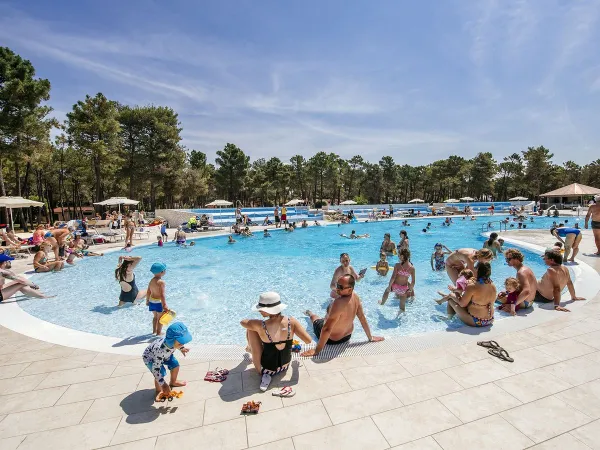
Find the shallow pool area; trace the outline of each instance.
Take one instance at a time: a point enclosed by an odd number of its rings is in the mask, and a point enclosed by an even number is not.
[[[271,238],[264,238],[260,232],[251,238],[238,237],[235,244],[229,245],[225,236],[197,239],[194,247],[180,248],[170,242],[162,248],[153,245],[136,247],[131,254],[142,256],[142,261],[135,272],[139,289],[145,288],[151,277],[149,269],[154,261],[167,263],[167,303],[189,327],[197,344],[243,344],[245,331],[239,326],[240,319],[259,316],[251,310],[261,292],[271,289],[279,292],[288,307],[287,312],[309,326],[303,313],[307,308],[323,315],[328,302],[329,284],[341,252],[349,252],[356,271],[369,266],[366,278],[357,283],[356,292],[361,297],[373,333],[392,338],[462,327],[457,319],[447,322],[440,319],[446,310],[434,302],[437,290],[445,290],[449,280],[445,272],[432,272],[430,258],[435,242],[441,242],[452,249],[463,247],[480,248],[484,240],[481,236],[481,226],[488,219],[481,217],[475,221],[457,219],[451,227],[442,227],[442,219],[414,219],[407,228],[398,221],[336,225],[298,229],[293,234],[273,229]],[[126,253],[119,251],[96,258],[87,258],[59,273],[33,275],[32,279],[57,298],[40,301],[24,301],[19,304],[27,313],[52,323],[77,330],[108,336],[126,338],[145,335],[151,331],[151,315],[144,304],[116,308],[119,290],[114,274],[118,256]],[[417,279],[415,300],[407,304],[407,312],[397,320],[398,300],[392,298],[383,306],[376,305],[390,279],[378,276],[370,267],[376,263],[383,234],[389,232],[397,243],[400,229],[408,230]],[[501,259],[493,261],[493,278],[500,289],[506,276],[514,276],[514,271]],[[539,277],[545,269],[540,256],[524,250],[528,264]],[[359,233],[369,233],[371,238],[351,240],[340,237],[340,233],[349,234],[354,229]],[[528,223],[529,228],[547,228],[553,219],[536,218],[534,223]],[[360,339],[364,334],[357,320],[355,334]],[[421,231],[429,221],[434,225],[427,234]],[[497,322],[507,317],[502,314],[496,314]]]

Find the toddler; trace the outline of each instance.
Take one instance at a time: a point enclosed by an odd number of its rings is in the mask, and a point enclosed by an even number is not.
[[[162,236],[157,236],[157,242],[158,240],[157,244],[159,247],[163,247],[163,241]]]
[[[377,263],[375,268],[377,272],[380,276],[386,276],[390,268],[389,264],[387,261],[386,253],[382,252],[380,254],[380,259]]]
[[[505,280],[505,293],[503,296],[499,296],[499,300],[505,304],[499,306],[498,310],[501,310],[509,313],[514,316],[518,309],[516,304],[520,291],[520,287],[519,283],[517,279],[513,277],[510,277]]]
[[[447,285],[450,292],[446,294],[440,291],[437,293],[443,297],[435,301],[437,302],[440,306],[441,304],[447,301],[451,298],[458,302],[462,296],[468,285],[468,284],[472,284],[475,280],[474,275],[472,270],[468,269],[464,269],[459,273],[459,277],[456,282],[456,285]]]

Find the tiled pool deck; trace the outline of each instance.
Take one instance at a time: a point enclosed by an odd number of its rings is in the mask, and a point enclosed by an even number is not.
[[[423,449],[600,449],[600,295],[572,313],[556,313],[556,320],[494,338],[515,358],[514,364],[499,362],[474,343],[422,351],[338,358],[330,361],[306,360],[296,361],[289,373],[272,385],[294,385],[296,397],[283,399],[257,392],[259,377],[247,362],[182,360],[181,378],[189,381],[183,397],[168,404],[153,404],[153,379],[138,356],[108,354],[49,344],[0,327],[2,365],[0,391],[0,449],[84,449],[103,448],[144,450],[169,448],[220,449]],[[207,370],[219,366],[233,371],[223,384],[202,381]],[[521,240],[548,245],[547,232],[507,232]],[[239,413],[242,404],[250,400],[263,402],[258,416],[242,417]],[[592,235],[586,231],[582,244],[583,254],[594,251]],[[600,258],[581,256],[582,260],[600,272]]]

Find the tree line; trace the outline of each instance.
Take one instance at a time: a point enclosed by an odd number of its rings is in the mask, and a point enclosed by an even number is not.
[[[297,154],[285,162],[276,157],[253,160],[233,143],[227,143],[217,154],[214,164],[207,160],[206,154],[183,146],[178,115],[171,107],[153,105],[131,106],[106,98],[101,92],[78,101],[62,122],[51,117],[52,108],[48,105],[51,87],[49,80],[36,77],[33,64],[5,47],[0,47],[0,194],[19,195],[45,202],[44,215],[58,206],[80,216],[83,207],[112,196],[126,196],[140,201],[142,209],[198,207],[218,197],[250,206],[281,204],[292,198],[304,199],[315,205],[353,199],[360,204],[404,203],[416,197],[431,202],[468,196],[478,199],[505,200],[514,196],[536,197],[541,193],[574,182],[600,186],[600,159],[581,166],[572,161],[556,164],[551,151],[543,146],[530,147],[497,161],[490,152],[482,152],[470,159],[455,155],[426,165],[414,166],[395,163],[393,156],[384,156],[377,162],[367,161],[360,155],[345,159],[334,153],[321,151],[308,158]]]

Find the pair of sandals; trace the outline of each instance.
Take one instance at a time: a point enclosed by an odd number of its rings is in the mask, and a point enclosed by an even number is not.
[[[280,389],[271,393],[274,396],[285,398],[293,397],[295,395],[295,391],[293,390],[291,386],[285,386]]]
[[[229,370],[217,367],[214,371],[208,371],[205,376],[204,379],[205,381],[214,382],[222,382],[226,380],[229,373]]]
[[[244,404],[243,404],[241,412],[243,414],[256,414],[258,413],[260,408],[261,402],[258,402],[250,401]]]
[[[514,362],[514,360],[505,349],[504,349],[495,341],[492,340],[488,341],[481,341],[477,342],[477,345],[488,349],[488,353],[493,356],[501,360],[508,362]]]

